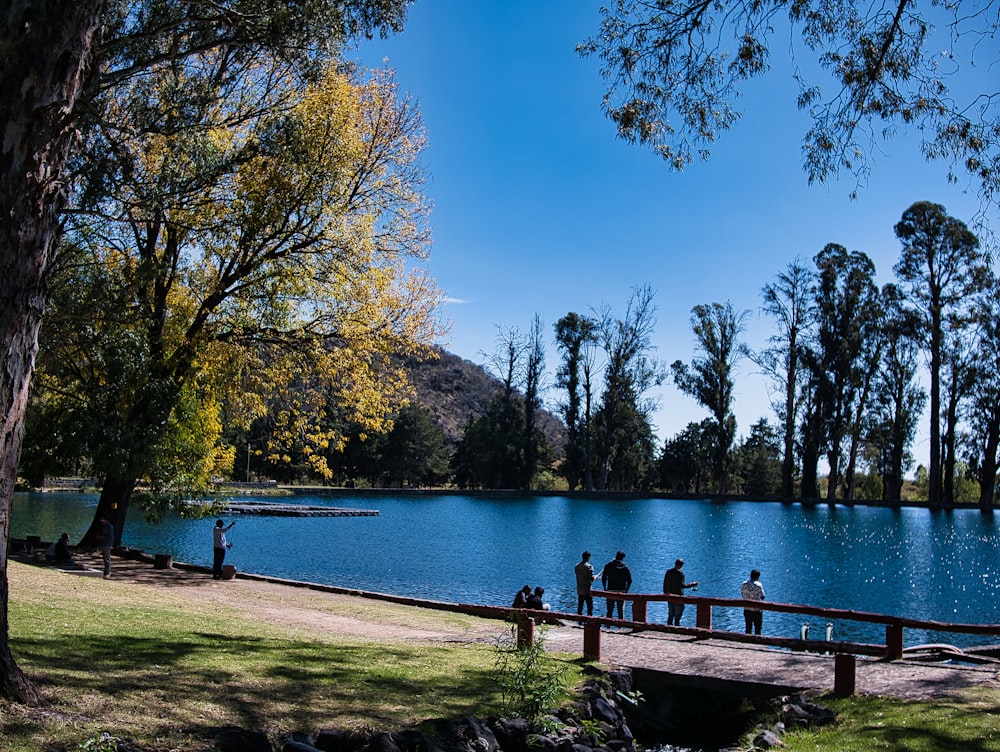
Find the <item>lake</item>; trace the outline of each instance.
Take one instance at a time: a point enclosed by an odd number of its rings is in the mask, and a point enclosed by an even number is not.
[[[364,590],[439,600],[506,606],[523,584],[542,585],[553,610],[576,611],[573,567],[587,548],[597,571],[621,548],[633,574],[633,592],[661,592],[664,571],[680,556],[688,579],[701,581],[696,595],[739,598],[739,587],[751,568],[760,568],[768,600],[884,613],[922,619],[972,623],[996,623],[1000,573],[996,518],[973,510],[931,511],[926,509],[786,504],[768,502],[538,497],[510,498],[459,496],[362,496],[296,497],[294,503],[379,510],[379,516],[321,517],[237,516],[226,561],[241,571]],[[49,541],[66,531],[77,542],[91,522],[98,499],[94,494],[15,494],[11,522],[11,537],[38,535]],[[213,519],[185,520],[173,515],[158,525],[147,523],[133,510],[124,529],[123,544],[150,554],[168,553],[178,561],[211,566]],[[803,616],[765,613],[764,632],[771,635],[799,636]],[[835,638],[883,642],[882,627],[844,622],[834,624]],[[907,629],[906,644],[945,641],[965,647],[985,641],[973,636],[923,634]],[[713,627],[743,631],[742,612],[737,609],[714,609]],[[666,604],[650,604],[649,620],[666,622]],[[811,638],[822,638],[826,625],[809,616]],[[682,624],[694,625],[694,609],[688,606]],[[594,614],[604,615],[604,601],[597,601]]]

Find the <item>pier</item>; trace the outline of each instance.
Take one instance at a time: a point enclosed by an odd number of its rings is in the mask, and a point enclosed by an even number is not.
[[[379,516],[379,510],[365,509],[265,502],[242,501],[227,503],[222,513],[230,515],[282,516],[287,517],[337,517],[360,516]]]

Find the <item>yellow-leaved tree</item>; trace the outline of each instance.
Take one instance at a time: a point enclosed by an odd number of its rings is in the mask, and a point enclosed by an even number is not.
[[[281,73],[280,64],[247,72],[244,87],[223,93],[211,89],[213,71],[226,60],[207,56],[199,64],[161,71],[115,91],[81,165],[81,200],[67,234],[69,243],[46,323],[37,401],[74,429],[74,452],[88,456],[104,485],[93,523],[82,543],[91,543],[100,517],[111,519],[119,541],[134,490],[140,482],[152,492],[138,497],[151,515],[206,483],[234,454],[220,443],[220,413],[244,426],[268,409],[275,410],[271,453],[294,444],[313,458],[316,471],[325,472],[321,451],[344,442],[329,411],[374,432],[384,431],[408,392],[404,373],[390,365],[393,355],[432,355],[431,346],[444,330],[438,314],[442,295],[422,266],[430,245],[420,156],[426,140],[415,103],[400,94],[390,71],[374,71],[364,78],[330,67],[306,81]]]

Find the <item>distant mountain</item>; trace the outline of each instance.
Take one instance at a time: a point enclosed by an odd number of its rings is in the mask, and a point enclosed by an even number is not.
[[[427,409],[444,431],[449,442],[458,442],[469,420],[483,415],[492,397],[502,387],[502,382],[483,367],[447,351],[439,349],[439,359],[420,362],[411,359],[405,364],[416,393],[413,401]],[[541,410],[540,425],[550,444],[555,447],[561,447],[565,441],[565,428],[560,418],[546,410]]]

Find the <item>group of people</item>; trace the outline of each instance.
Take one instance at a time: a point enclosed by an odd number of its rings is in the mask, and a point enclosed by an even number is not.
[[[69,549],[69,534],[64,532],[58,540],[49,545],[45,553],[45,557],[47,561],[57,564],[69,564],[73,563],[73,559]]]
[[[515,596],[512,607],[535,610],[549,610],[551,606],[543,601],[544,592],[544,588],[539,586],[532,589],[530,585],[526,584]]]
[[[213,530],[213,579],[223,579],[223,564],[226,552],[232,545],[227,539],[226,534],[235,524],[235,520],[226,527],[222,519],[218,519]],[[96,537],[97,546],[101,552],[103,563],[103,579],[111,579],[111,556],[114,543],[115,531],[114,527],[108,518],[102,517],[99,522]],[[49,546],[45,554],[47,560],[59,564],[65,564],[74,563],[69,548],[69,534],[64,532],[57,541]]]
[[[574,567],[577,596],[577,614],[581,616],[586,605],[588,617],[593,615],[593,604],[592,589],[593,583],[600,579],[603,592],[628,592],[632,584],[632,576],[629,568],[624,561],[626,553],[619,549],[613,559],[606,564],[598,576],[591,562],[591,551],[583,551],[580,562]],[[682,596],[687,589],[697,589],[699,581],[687,582],[683,570],[685,561],[678,557],[672,567],[665,572],[663,583],[663,594]],[[748,601],[764,601],[765,593],[760,581],[760,571],[753,568],[748,579],[741,584],[740,598]],[[763,613],[760,609],[745,608],[744,613],[746,633],[761,634]],[[684,603],[670,600],[668,604],[668,625],[679,626],[685,607]],[[607,598],[606,618],[613,618],[616,611],[619,619],[624,619],[624,600]]]

